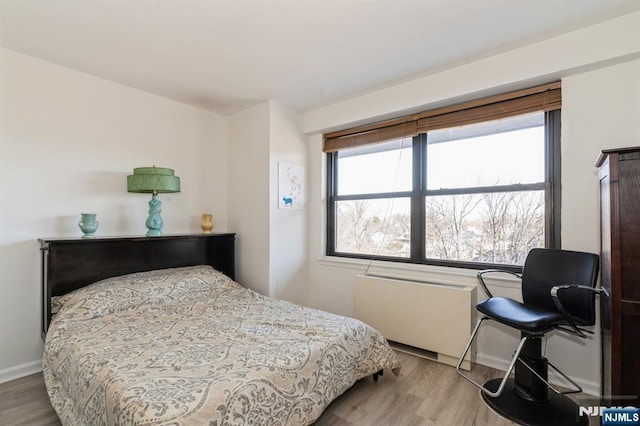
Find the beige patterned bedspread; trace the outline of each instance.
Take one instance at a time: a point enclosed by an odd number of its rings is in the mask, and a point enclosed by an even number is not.
[[[362,322],[266,297],[244,288],[210,267],[199,266],[134,274],[105,280],[57,299],[58,310],[46,337],[43,365],[45,382],[53,406],[64,425],[160,424],[227,425],[303,425],[312,423],[330,402],[360,379],[381,369],[390,369],[397,373],[399,366],[396,356],[379,333]]]

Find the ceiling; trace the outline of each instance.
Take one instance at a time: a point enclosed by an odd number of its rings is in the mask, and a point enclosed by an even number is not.
[[[0,44],[4,47],[144,91],[226,115],[266,100],[273,100],[301,112],[401,81],[438,71],[551,37],[640,9],[640,0],[246,0],[0,0]]]

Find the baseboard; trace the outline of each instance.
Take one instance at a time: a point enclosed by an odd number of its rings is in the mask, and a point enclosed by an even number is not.
[[[0,383],[4,383],[13,380],[37,373],[42,371],[42,360],[35,361],[0,370]]]
[[[510,360],[507,360],[484,354],[478,352],[476,355],[476,363],[503,371],[506,371],[509,366]],[[577,383],[583,390],[583,393],[595,396],[600,396],[600,383],[598,382],[590,381],[575,377],[570,378]],[[562,381],[559,377],[555,377],[551,368],[549,370],[550,382],[559,386],[566,386],[566,382]]]
[[[496,369],[502,371],[506,371],[509,365],[509,360],[506,360],[489,355],[483,354],[477,351],[476,356],[476,363]]]

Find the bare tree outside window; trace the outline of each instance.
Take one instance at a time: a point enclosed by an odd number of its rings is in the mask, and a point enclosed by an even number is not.
[[[430,197],[426,199],[426,217],[425,252],[427,258],[501,264],[522,264],[530,248],[544,246],[544,195],[541,191],[529,192],[490,193],[473,195]],[[375,209],[375,204],[382,205],[370,200],[356,200],[340,203],[338,209],[338,247],[341,252],[403,257],[410,256],[410,215],[406,213],[393,213],[385,216],[384,209]],[[383,203],[392,203],[389,199]]]
[[[338,225],[337,232],[337,246],[339,251],[347,253],[359,253],[386,256],[407,257],[410,253],[410,227],[409,200],[402,199],[398,200],[356,200],[339,202],[337,208],[337,221]]]
[[[544,194],[540,191],[530,192],[491,193],[482,195],[488,210],[483,218],[486,238],[490,241],[484,241],[482,245],[488,248],[479,261],[488,263],[509,264],[523,264],[527,254],[531,248],[544,247]]]
[[[474,230],[474,224],[477,220],[477,208],[482,198],[472,195],[457,196],[428,197],[426,201],[426,258],[469,260],[473,258],[477,242],[478,232]]]
[[[506,264],[522,264],[528,252],[531,248],[544,246],[544,198],[542,192],[527,192],[490,193],[474,195],[431,197],[426,200],[426,223],[425,250],[427,258],[485,263]]]

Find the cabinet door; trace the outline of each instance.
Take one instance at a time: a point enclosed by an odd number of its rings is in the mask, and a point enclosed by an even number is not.
[[[618,167],[619,179],[619,211],[620,245],[621,256],[620,260],[621,274],[621,291],[620,296],[622,300],[640,302],[640,153],[620,154]]]
[[[628,397],[634,397],[634,399],[627,399],[623,400],[624,406],[640,407],[640,356],[638,352],[640,339],[640,303],[622,301],[621,308],[622,331],[621,336],[622,342],[621,362],[622,366],[621,389],[621,395]]]

